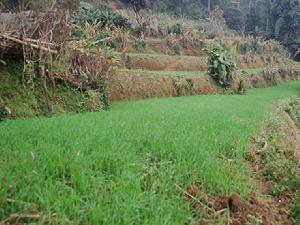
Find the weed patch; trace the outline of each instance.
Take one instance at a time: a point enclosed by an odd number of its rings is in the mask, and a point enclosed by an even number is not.
[[[288,112],[292,115],[297,112],[297,106],[298,98],[290,98],[289,100],[282,102],[276,111],[269,118],[266,123],[264,132],[254,141],[256,152],[254,156],[252,152],[252,161],[254,166],[262,175],[268,184],[268,191],[275,199],[280,199],[287,210],[291,209],[292,204],[294,204],[291,215],[298,221],[300,216],[299,211],[299,188],[300,184],[299,161],[299,152],[300,134],[297,128],[286,112]]]

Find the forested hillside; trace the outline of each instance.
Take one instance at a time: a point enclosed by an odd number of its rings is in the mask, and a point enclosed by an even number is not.
[[[167,12],[180,17],[185,17],[193,19],[203,19],[208,18],[209,14],[214,8],[219,7],[224,11],[224,15],[228,26],[239,34],[246,35],[260,36],[268,39],[270,38],[277,39],[291,50],[296,59],[300,60],[300,3],[296,0],[246,0],[200,0],[155,0],[151,1],[147,0],[122,0],[122,2],[144,5],[144,7],[156,11]]]

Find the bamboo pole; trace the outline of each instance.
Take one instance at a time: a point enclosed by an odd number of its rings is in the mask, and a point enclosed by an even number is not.
[[[24,41],[14,37],[10,36],[6,34],[0,33],[0,36],[6,39],[17,43],[20,44],[32,47],[36,49],[37,49],[51,53],[56,54],[58,54],[58,51],[57,50],[49,49],[51,48],[46,48],[46,47],[31,43],[28,41]]]

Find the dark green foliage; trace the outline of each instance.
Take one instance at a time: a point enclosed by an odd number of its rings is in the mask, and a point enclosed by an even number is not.
[[[93,7],[89,4],[84,2],[81,2],[78,11],[72,15],[71,20],[72,23],[81,26],[87,23],[89,24],[93,24],[99,26],[99,28],[105,28],[105,27],[109,28],[116,27],[125,29],[129,29],[131,25],[129,21],[126,17],[119,13],[114,13],[108,10],[104,9],[100,9]]]
[[[259,1],[252,5],[252,6],[246,16],[246,25],[245,30],[246,34],[249,34],[255,36],[270,36],[270,21],[269,17],[270,13],[270,5],[268,1]]]
[[[255,8],[252,7],[248,13],[246,17],[246,21],[245,30],[246,34],[253,35],[255,38],[258,34],[258,29],[260,25],[260,19],[257,14],[256,16],[256,12]]]
[[[132,63],[133,65],[132,58],[130,55],[126,55],[128,56],[125,56],[125,67],[128,69],[132,69]]]
[[[135,12],[138,12],[145,8],[147,4],[147,1],[145,0],[120,0],[124,3],[131,7],[132,7]]]
[[[278,40],[290,49],[294,55],[295,58],[299,57],[298,55],[300,52],[297,52],[300,47],[300,2],[295,0],[276,0],[274,1],[258,1],[254,4],[252,4],[250,9],[246,16],[246,25],[245,30],[246,34],[249,34],[255,36],[263,36],[269,38],[273,38]]]
[[[224,10],[224,16],[226,20],[226,22],[229,28],[238,31],[242,31],[244,27],[244,18],[241,10],[236,8],[226,8],[228,9]]]
[[[300,2],[295,0],[277,0],[272,4],[271,13],[272,36],[283,43],[284,45],[288,46],[291,51],[295,54],[300,47]]]
[[[136,39],[138,40],[134,40],[133,47],[137,50],[141,50],[145,48],[146,48],[146,42],[144,40]]]
[[[179,17],[185,17],[193,19],[196,19],[203,18],[208,15],[208,12],[206,8],[201,1],[195,0],[162,0],[164,1],[157,0],[153,0],[155,1],[151,1],[151,3],[152,9],[169,13]]]
[[[178,23],[169,27],[168,28],[168,33],[171,34],[171,33],[176,34],[178,35],[183,33],[182,29],[182,25]]]
[[[180,55],[181,53],[181,46],[178,44],[177,43],[174,47],[174,52],[176,55]]]
[[[246,92],[246,88],[244,82],[243,78],[242,80],[241,78],[239,83],[238,90],[239,95],[240,94],[244,94]]]

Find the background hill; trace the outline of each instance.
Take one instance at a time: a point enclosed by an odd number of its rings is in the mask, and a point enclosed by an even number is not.
[[[281,0],[201,0],[140,0],[113,0],[109,1],[101,0],[88,0],[95,5],[104,5],[113,6],[114,9],[127,7],[133,4],[139,4],[141,9],[150,10],[153,12],[167,13],[167,14],[182,18],[182,17],[194,20],[198,20],[202,19],[207,20],[212,10],[218,7],[224,11],[224,15],[228,27],[238,34],[243,35],[247,35],[260,36],[269,39],[275,39],[279,41],[291,50],[295,59],[300,60],[300,5],[299,1]],[[30,0],[22,1],[25,8],[30,9],[34,8],[40,10],[46,9],[49,1]],[[17,9],[18,1],[3,0],[0,7],[4,11],[11,11]],[[65,1],[61,0],[59,2],[61,6],[73,10],[79,6],[79,0],[72,1],[68,0]]]

